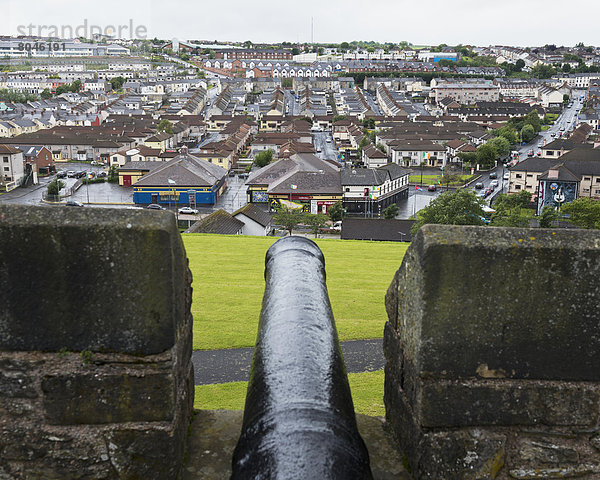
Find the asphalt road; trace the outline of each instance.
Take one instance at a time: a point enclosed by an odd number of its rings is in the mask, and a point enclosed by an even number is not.
[[[238,349],[198,351],[192,352],[192,361],[194,365],[195,377],[195,385],[248,381],[254,348],[248,348]],[[340,342],[347,373],[356,373],[381,370],[384,368],[384,361],[382,343],[381,339]]]

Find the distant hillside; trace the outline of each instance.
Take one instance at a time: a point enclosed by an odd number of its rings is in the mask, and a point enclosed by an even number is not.
[[[266,251],[277,238],[191,234],[183,237],[193,276],[194,349],[210,349],[252,347],[255,342],[264,287],[264,260]],[[360,339],[381,338],[386,318],[384,299],[385,293],[403,258],[407,245],[397,242],[380,242],[316,239],[325,256],[328,289],[340,341]]]

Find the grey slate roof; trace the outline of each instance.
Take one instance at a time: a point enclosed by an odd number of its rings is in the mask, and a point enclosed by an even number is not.
[[[540,176],[537,180],[556,180],[572,182],[576,182],[580,181],[580,177],[574,174],[563,164],[558,164],[560,165],[555,165],[549,170]],[[550,170],[557,170],[558,174],[559,175],[550,177]]]
[[[135,186],[170,186],[169,179],[173,180],[177,186],[188,186],[192,187],[203,186],[213,186],[227,175],[227,171],[223,168],[201,159],[188,154],[181,154],[171,160],[166,162],[161,162],[162,166],[140,179]]]
[[[224,210],[220,209],[192,225],[185,233],[200,233],[223,234],[227,234],[234,235],[238,233],[244,225],[243,222],[235,218],[230,214]]]
[[[409,170],[398,165],[394,163],[389,163],[378,168],[378,170],[383,170],[387,171],[390,175],[392,180],[397,179],[410,174]]]
[[[231,216],[235,217],[239,214],[242,214],[251,219],[260,225],[265,227],[271,224],[273,215],[271,213],[261,210],[259,207],[252,203],[248,203],[243,207],[234,212]]]
[[[388,176],[388,172],[384,170],[365,168],[358,168],[354,169],[346,169],[341,171],[341,185],[345,186],[348,185],[356,186],[369,185],[380,185],[384,183]]]
[[[339,172],[313,171],[309,172],[297,172],[268,189],[268,193],[287,194],[293,193],[304,194],[341,194],[342,190]],[[293,184],[297,188],[292,188]]]

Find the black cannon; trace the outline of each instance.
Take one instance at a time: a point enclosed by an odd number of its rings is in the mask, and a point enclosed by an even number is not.
[[[307,238],[290,236],[281,239],[271,246],[266,255],[265,277],[266,283],[257,339],[248,388],[241,436],[234,452],[232,464],[232,479],[371,479],[368,451],[358,431],[348,382],[326,287],[324,257],[317,245]]]

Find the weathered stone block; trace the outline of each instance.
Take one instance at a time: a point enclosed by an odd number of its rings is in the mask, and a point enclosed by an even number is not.
[[[600,392],[591,386],[565,383],[513,381],[462,382],[434,381],[421,383],[419,403],[415,406],[416,421],[423,427],[454,427],[495,425],[499,426],[520,425],[551,425],[594,426],[598,423],[600,408]]]
[[[576,464],[579,462],[579,453],[568,445],[564,445],[557,442],[541,441],[537,441],[529,439],[523,439],[520,446],[520,456],[523,461],[527,462],[531,462],[535,464],[561,464],[563,465],[571,463]]]
[[[600,232],[459,227],[430,225],[423,227],[410,246],[386,296],[387,322],[384,334],[386,419],[412,467],[413,478],[430,479],[587,478],[600,478],[599,443],[595,437],[600,414],[600,326],[596,309],[600,302]]]
[[[172,347],[185,310],[185,254],[174,216],[168,212],[146,212],[106,209],[67,209],[0,205],[0,305],[0,350],[59,351],[64,347],[73,351],[84,350],[141,354],[160,353]]]
[[[450,431],[442,431],[423,435],[420,445],[420,457],[418,461],[418,479],[472,480],[495,479],[504,465],[505,459],[505,447],[506,439],[504,435],[473,429],[474,430]]]
[[[173,380],[171,373],[127,374],[120,372],[115,375],[105,374],[88,374],[45,376],[42,381],[44,413],[49,424],[96,424],[136,422],[170,421],[174,415],[175,396]]]
[[[31,377],[23,373],[17,372],[0,372],[0,396],[30,398],[37,398],[37,393]]]
[[[428,225],[421,229],[411,245],[399,271],[398,326],[405,355],[417,368],[420,375],[450,379],[477,377],[483,372],[499,377],[533,379],[588,381],[600,381],[600,324],[597,320],[597,306],[600,302],[600,233],[590,231],[509,229]]]

